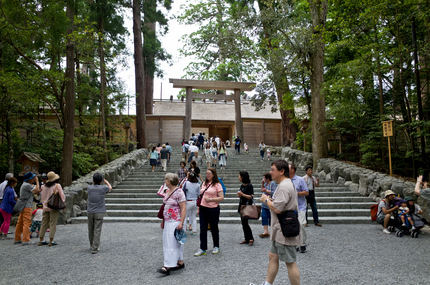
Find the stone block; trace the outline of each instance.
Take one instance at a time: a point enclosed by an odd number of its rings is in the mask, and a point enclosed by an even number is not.
[[[370,192],[368,190],[368,175],[366,174],[359,174],[359,193],[364,196],[368,196]]]
[[[344,178],[342,177],[338,177],[337,183],[340,187],[341,186],[345,185],[345,181],[346,182]]]
[[[81,215],[82,213],[81,208],[77,205],[73,205],[71,217],[77,217]]]
[[[345,168],[343,171],[344,173],[344,177],[346,181],[352,181],[351,174],[351,172],[354,170],[350,167],[347,167],[349,168]]]
[[[359,192],[359,184],[356,183],[352,183],[349,185],[349,189],[353,192]]]
[[[360,178],[359,176],[360,172],[358,171],[353,171],[350,173],[351,179],[351,180],[353,183],[358,184],[359,182],[359,178]]]
[[[330,173],[326,175],[325,180],[330,181],[331,181],[331,174]]]
[[[395,182],[391,184],[391,189],[396,195],[400,195],[402,196],[404,195],[403,191],[404,187],[404,184],[400,182]]]
[[[347,187],[348,187],[352,184],[354,183],[351,181],[347,181],[343,184]]]
[[[339,178],[339,167],[337,166],[338,167],[334,167],[331,171],[331,178],[333,183],[337,183],[337,182]]]
[[[86,210],[87,208],[87,201],[83,199],[82,199],[80,203],[79,204],[80,209],[82,210]]]

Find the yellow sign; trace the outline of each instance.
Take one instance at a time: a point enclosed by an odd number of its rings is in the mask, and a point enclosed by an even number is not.
[[[388,137],[393,136],[393,132],[392,121],[390,120],[391,121],[386,121],[382,122],[383,124],[383,133],[384,137]]]

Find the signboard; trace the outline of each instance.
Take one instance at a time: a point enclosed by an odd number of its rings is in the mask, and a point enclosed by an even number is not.
[[[392,123],[393,121],[389,120],[391,121],[386,121],[382,122],[383,124],[383,133],[384,137],[388,137],[393,136],[393,130]]]

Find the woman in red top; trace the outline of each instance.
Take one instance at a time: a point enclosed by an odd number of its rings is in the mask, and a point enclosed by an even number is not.
[[[224,199],[223,190],[221,185],[218,179],[216,170],[213,168],[209,168],[206,173],[206,179],[201,188],[201,193],[203,196],[199,210],[200,226],[200,247],[199,251],[195,253],[195,256],[199,256],[206,255],[207,245],[207,238],[208,224],[210,225],[214,246],[212,253],[217,255],[220,251],[219,244],[219,229],[218,227],[220,211],[219,202],[222,202]]]

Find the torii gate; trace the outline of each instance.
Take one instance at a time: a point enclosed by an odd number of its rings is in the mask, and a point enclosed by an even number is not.
[[[184,139],[190,139],[191,135],[192,99],[198,99],[227,100],[234,100],[235,104],[235,127],[236,135],[243,139],[243,123],[241,113],[240,95],[241,91],[251,91],[254,89],[255,83],[251,82],[241,82],[219,81],[199,80],[177,79],[170,78],[168,83],[173,83],[173,88],[186,88],[186,94],[185,120],[184,125]],[[234,90],[234,95],[210,94],[198,94],[191,91],[194,89],[219,90]]]

